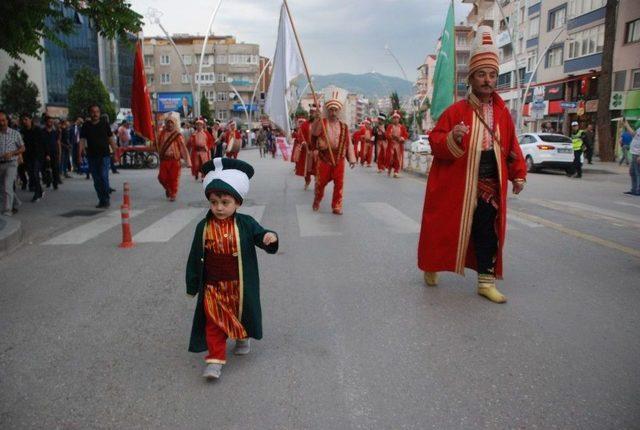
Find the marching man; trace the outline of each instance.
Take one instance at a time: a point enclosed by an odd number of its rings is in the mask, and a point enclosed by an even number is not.
[[[365,119],[363,123],[363,128],[359,138],[360,141],[361,155],[360,161],[362,166],[371,167],[371,163],[373,158],[373,135],[372,124],[369,119]]]
[[[326,102],[325,107],[327,118],[320,121],[315,121],[311,127],[311,150],[318,150],[318,162],[316,174],[315,196],[312,208],[318,212],[320,203],[324,195],[324,189],[330,181],[334,182],[332,205],[333,214],[342,215],[343,211],[343,196],[345,165],[346,160],[352,169],[356,162],[354,149],[350,139],[348,125],[339,119],[339,115],[344,105],[338,99],[338,94],[334,93],[332,98]]]
[[[449,271],[464,275],[465,266],[478,272],[477,293],[496,303],[504,303],[507,299],[496,289],[495,280],[503,278],[503,253],[505,240],[508,181],[512,182],[513,193],[518,194],[523,190],[526,177],[526,166],[517,140],[513,122],[509,110],[495,90],[499,68],[498,51],[494,43],[490,26],[479,26],[470,57],[468,81],[471,89],[467,99],[459,101],[445,110],[430,135],[430,142],[434,158],[428,180],[418,250],[418,266],[423,271],[426,284],[435,287],[438,282],[437,271]]]
[[[406,127],[400,123],[401,116],[397,109],[392,115],[392,123],[387,126],[386,133],[388,149],[387,147],[388,174],[390,177],[392,169],[394,172],[394,178],[400,178],[400,171],[403,167],[404,143],[408,138],[408,133]]]
[[[236,129],[236,122],[233,120],[229,121],[227,129],[223,135],[222,140],[226,146],[226,156],[229,158],[237,159],[241,147],[242,141],[242,136],[239,130]]]
[[[310,149],[311,135],[311,127],[313,123],[318,122],[320,115],[318,108],[313,104],[310,108],[309,119],[300,125],[298,132],[298,138],[301,143],[298,162],[296,168],[296,175],[300,176],[304,176],[305,180],[304,190],[308,190],[311,182],[311,177],[315,175],[317,162],[317,153],[316,153]]]
[[[190,135],[188,146],[191,152],[191,168],[192,174],[196,180],[199,180],[201,174],[200,170],[203,164],[210,160],[210,153],[214,146],[214,141],[213,137],[205,128],[205,124],[202,119],[198,119],[195,123],[196,127],[196,131]]]
[[[377,173],[380,173],[387,169],[387,151],[388,153],[386,131],[385,127],[386,115],[381,113],[378,117],[377,123],[374,129],[374,138],[376,150],[376,154],[377,166],[378,170]]]
[[[179,128],[180,122],[180,118],[178,112],[171,112],[167,114],[164,127],[157,136],[156,145],[160,160],[158,179],[161,184],[165,189],[165,195],[171,201],[175,201],[177,195],[181,170],[181,159],[185,160],[187,167],[191,167],[191,161],[182,135]]]

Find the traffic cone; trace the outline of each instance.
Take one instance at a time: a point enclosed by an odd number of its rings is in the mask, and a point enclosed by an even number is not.
[[[130,186],[128,182],[125,182],[123,188],[124,188],[123,193],[123,205],[127,206],[127,207],[131,208],[130,199]]]
[[[132,240],[132,236],[131,231],[129,220],[129,207],[126,205],[122,205],[121,208],[122,230],[122,243],[118,246],[121,248],[133,248],[135,245]]]

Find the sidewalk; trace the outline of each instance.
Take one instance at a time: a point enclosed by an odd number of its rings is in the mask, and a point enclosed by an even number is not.
[[[0,215],[0,257],[7,253],[20,244],[23,237],[22,222],[14,217],[8,217]]]

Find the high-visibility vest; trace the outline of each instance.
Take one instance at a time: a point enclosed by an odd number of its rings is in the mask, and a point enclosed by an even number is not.
[[[578,130],[578,132],[571,136],[573,150],[576,151],[581,150],[584,144],[583,140],[584,130]]]

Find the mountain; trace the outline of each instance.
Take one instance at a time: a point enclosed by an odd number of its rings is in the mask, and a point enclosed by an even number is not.
[[[314,88],[318,91],[329,85],[334,85],[346,89],[352,93],[362,94],[369,99],[387,97],[392,91],[397,91],[400,98],[413,94],[413,86],[411,82],[400,78],[387,76],[374,72],[364,74],[354,74],[342,73],[327,75],[313,75],[313,82]],[[306,78],[303,76],[297,79],[297,86],[301,89],[306,86]]]

